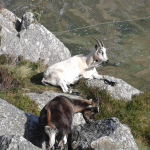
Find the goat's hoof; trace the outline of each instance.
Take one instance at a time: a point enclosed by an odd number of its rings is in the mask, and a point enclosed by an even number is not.
[[[82,94],[78,92],[72,92],[72,95],[75,95],[80,96]]]

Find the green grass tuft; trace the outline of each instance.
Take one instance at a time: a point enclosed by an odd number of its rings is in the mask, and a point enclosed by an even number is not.
[[[78,87],[80,91],[83,95],[82,94],[83,97],[88,99],[92,98],[94,102],[95,100],[96,102],[97,96],[98,96],[100,100],[100,104],[99,109],[100,107],[100,112],[94,116],[96,120],[101,119],[109,118],[114,117],[115,117],[119,119],[121,123],[128,125],[134,137],[138,143],[143,143],[138,145],[141,146],[141,145],[150,146],[150,99],[150,92],[147,92],[139,96],[135,96],[132,100],[133,101],[126,102],[122,100],[118,100],[114,99],[109,95],[107,94],[105,90],[101,91],[98,91],[98,88],[94,88],[88,87],[84,81],[82,80],[81,80],[78,85]]]
[[[32,92],[41,93],[45,91],[52,90],[59,92],[61,90],[55,87],[45,86],[41,84],[41,80],[43,76],[44,66],[43,67],[41,63],[35,63],[27,61],[20,57],[18,60],[19,61],[17,64],[13,64],[11,61],[11,57],[7,57],[4,55],[2,55],[0,60],[0,98],[7,101],[8,102],[18,108],[28,113],[35,114],[33,115],[39,116],[40,111],[38,106],[35,102],[30,100],[29,97],[23,95],[27,92]]]
[[[9,103],[22,110],[28,113],[33,114],[37,116],[39,116],[40,112],[40,111],[37,104],[29,99],[29,97],[25,96],[23,96],[23,94],[21,90],[13,89],[13,90],[6,93],[0,93],[0,98],[7,101]]]

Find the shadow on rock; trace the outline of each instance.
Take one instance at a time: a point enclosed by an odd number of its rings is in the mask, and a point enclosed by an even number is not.
[[[29,141],[36,146],[40,148],[42,147],[42,136],[40,130],[38,121],[38,117],[31,114],[25,113],[25,115],[27,118],[27,122],[25,124],[25,130],[24,137]]]
[[[30,80],[31,82],[38,85],[42,85],[42,82],[41,81],[43,77],[43,72],[42,72],[40,73],[39,73],[33,76]]]

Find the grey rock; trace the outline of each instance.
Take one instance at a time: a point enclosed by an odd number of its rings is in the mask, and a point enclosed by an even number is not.
[[[92,122],[89,124],[85,124],[81,126],[81,125],[74,128],[73,136],[72,145],[76,150],[80,148],[80,149],[85,150],[85,149],[104,150],[138,150],[137,146],[132,135],[130,130],[129,127],[124,124],[121,124],[117,118],[111,118],[109,119],[100,120],[93,122]]]
[[[0,16],[0,26],[5,27],[9,32],[14,34],[16,37],[17,33],[17,32],[15,28],[13,23],[6,18],[5,19],[1,13]],[[2,39],[2,36],[1,37]]]
[[[18,109],[12,105],[1,99],[0,100],[0,114],[1,112],[0,119],[1,119],[0,124],[0,135],[8,134],[13,135],[19,135],[23,136],[25,132],[24,124],[25,125],[27,121],[27,119],[24,112]]]
[[[3,150],[7,150],[11,141],[11,140],[13,137],[13,135],[2,135],[4,136],[0,136],[0,149]]]
[[[41,111],[43,107],[51,100],[57,96],[62,95],[70,98],[81,99],[82,99],[82,97],[74,95],[72,95],[64,93],[58,93],[51,91],[46,91],[41,94],[35,93],[26,93],[25,95],[29,96],[29,98],[37,103]]]
[[[19,34],[21,47],[23,48],[23,54],[24,58],[33,62],[37,62],[40,60],[42,60],[45,66],[46,65],[51,66],[51,65],[69,58],[71,57],[71,55],[69,51],[64,45],[64,44],[57,39],[54,35],[43,26],[40,24],[35,23],[30,25],[29,24],[27,31],[26,29],[21,31]]]
[[[15,30],[20,31],[21,27],[21,19],[19,18],[14,14],[10,11],[4,8],[0,10],[2,11],[0,13],[3,17],[4,18],[8,20],[9,23],[10,21],[13,25],[14,29],[17,29]]]
[[[28,29],[28,28],[30,25],[31,24],[35,22],[37,22],[35,18],[34,19],[34,14],[30,12],[25,12],[25,13],[22,17],[22,25],[21,29],[23,30],[24,29]]]
[[[86,81],[87,85],[93,87],[97,87],[101,90],[105,90],[114,98],[120,100],[131,101],[133,96],[135,95],[139,95],[144,93],[133,87],[121,79],[116,78],[109,76],[103,75],[103,80],[93,79],[95,80],[88,80]]]
[[[4,11],[4,8],[1,15],[0,13],[0,24],[1,28],[0,33],[1,44],[0,45],[0,55],[5,54],[14,55],[17,57],[21,55],[25,59],[33,62],[37,62],[41,61],[45,65],[49,66],[61,61],[62,61],[71,57],[70,51],[66,48],[62,42],[58,39],[49,31],[43,26],[34,20],[34,15],[31,13],[25,13],[21,24],[23,29],[19,32],[16,30],[19,30],[20,26],[19,26],[15,29],[17,22],[14,21],[20,20],[12,14],[12,13],[5,9]]]
[[[23,54],[23,50],[21,45],[19,44],[20,40],[19,39],[16,35],[16,33],[12,32],[6,28],[2,26],[0,33],[1,40],[0,55],[5,54],[7,55],[8,53],[11,57],[12,55],[14,56],[18,56]]]
[[[25,137],[28,140],[34,144],[40,147],[41,145],[40,141],[39,139],[37,143],[37,140],[39,132],[38,125],[38,117],[31,114],[26,113],[20,110],[12,105],[1,99],[0,100],[0,114],[1,112],[0,119],[0,136],[7,134],[10,135],[16,135]]]
[[[0,139],[0,149],[3,150],[40,150],[42,149],[35,146],[30,142],[25,139],[24,137],[17,135],[6,135],[8,134],[1,136]]]

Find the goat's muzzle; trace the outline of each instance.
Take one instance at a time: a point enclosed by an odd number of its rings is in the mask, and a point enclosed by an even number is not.
[[[104,63],[109,63],[109,60],[108,60]]]
[[[108,64],[109,62],[109,60],[106,61],[101,63],[104,64]]]

